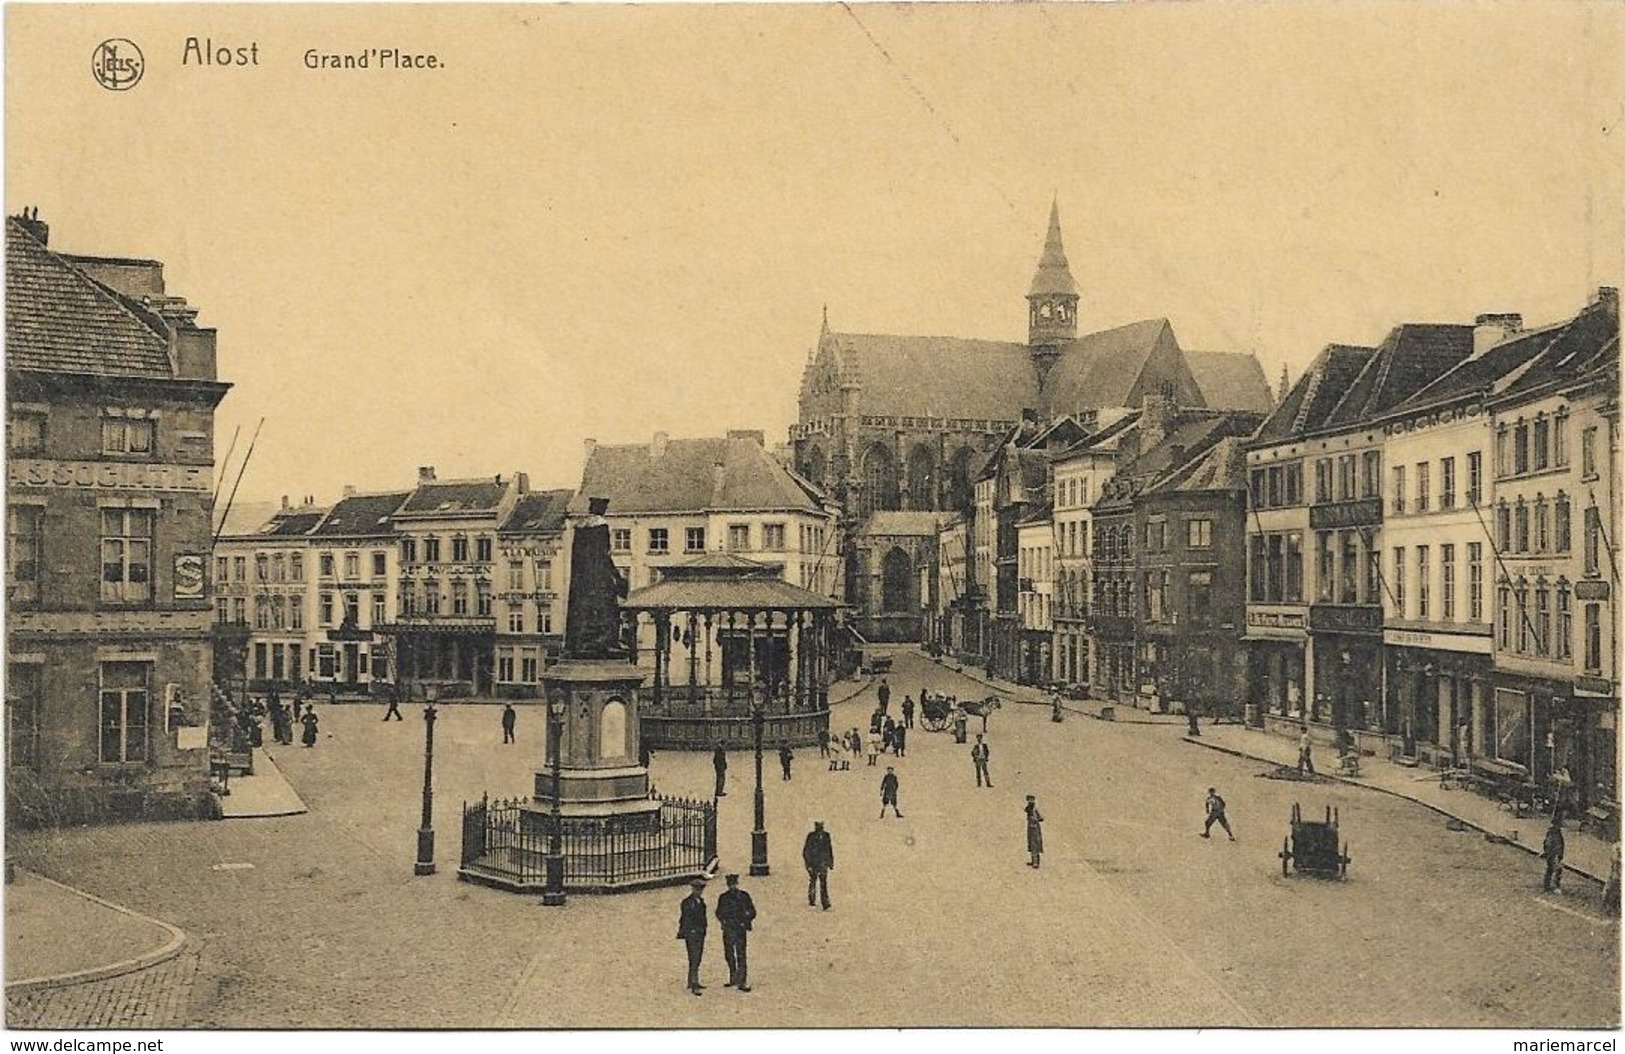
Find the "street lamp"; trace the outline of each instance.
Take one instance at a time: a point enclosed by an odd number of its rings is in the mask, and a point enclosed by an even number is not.
[[[561,699],[548,703],[548,749],[551,772],[551,820],[548,851],[544,859],[545,869],[545,884],[541,901],[544,906],[563,906],[566,902],[564,883],[564,861],[562,845],[561,797],[561,743],[565,705]]]
[[[763,782],[763,735],[765,716],[762,701],[753,697],[752,718],[754,737],[754,763],[755,781],[754,804],[754,827],[752,833],[752,855],[748,873],[754,877],[768,876],[770,872],[767,854],[767,834],[765,828],[765,802]]]
[[[430,685],[425,692],[426,705],[424,709],[425,729],[425,760],[422,799],[422,813],[417,842],[417,858],[414,868],[414,874],[420,876],[435,874],[434,850],[435,838],[432,825],[433,789],[432,781],[434,728],[436,717],[436,689]]]

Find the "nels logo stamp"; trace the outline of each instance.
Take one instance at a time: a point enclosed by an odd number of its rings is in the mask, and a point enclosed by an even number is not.
[[[143,78],[145,62],[142,52],[134,42],[123,38],[110,38],[97,45],[92,54],[92,72],[96,80],[103,88],[113,91],[124,91],[134,87]]]

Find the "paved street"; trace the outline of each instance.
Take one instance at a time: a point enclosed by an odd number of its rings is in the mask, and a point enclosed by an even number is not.
[[[1517,850],[1451,831],[1426,808],[1353,786],[1297,784],[1258,778],[1264,766],[1182,743],[1179,728],[1119,725],[1076,717],[1054,726],[1045,707],[1009,707],[991,718],[993,790],[976,790],[966,747],[916,728],[899,769],[903,819],[878,820],[880,768],[830,774],[812,749],[799,752],[791,783],[766,759],[772,877],[745,881],[761,912],[751,946],[753,994],[728,991],[716,933],[707,950],[703,999],[684,991],[682,945],[674,939],[679,889],[571,901],[562,911],[454,879],[461,800],[524,791],[543,756],[541,711],[521,710],[517,745],[501,747],[497,706],[443,706],[436,734],[438,875],[412,877],[422,759],[422,719],[381,724],[382,707],[322,708],[322,742],[273,752],[311,813],[287,818],[73,830],[28,836],[17,859],[25,866],[186,929],[197,955],[174,966],[187,1008],[174,1019],[198,1026],[486,1026],[1287,1025],[1612,1026],[1619,1023],[1617,929],[1584,898],[1541,894],[1539,864]],[[1277,858],[1294,800],[1312,813],[1336,805],[1353,857],[1348,883],[1281,877]],[[750,840],[750,756],[735,753],[721,813],[723,866],[744,873]],[[834,911],[808,909],[798,847],[813,818],[826,820],[835,840]],[[903,651],[890,678],[894,710],[921,685],[978,696],[986,689]],[[709,795],[710,758],[664,752],[654,759],[654,781],[665,794]],[[1199,839],[1203,794],[1213,784],[1226,796],[1239,842]],[[1049,851],[1039,872],[1026,867],[1022,801],[1037,794]],[[12,1024],[60,1019],[62,994],[11,1007]],[[837,709],[838,727],[866,726],[873,690]],[[82,1007],[108,982],[65,990]]]

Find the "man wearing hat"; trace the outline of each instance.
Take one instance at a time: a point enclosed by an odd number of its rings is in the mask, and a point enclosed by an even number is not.
[[[827,874],[834,869],[834,859],[831,835],[825,830],[823,821],[815,821],[804,842],[803,853],[804,862],[809,876],[808,897],[809,907],[815,904],[815,892],[821,899],[822,909],[827,910],[831,907],[827,882]]]
[[[688,989],[694,996],[699,996],[704,988],[698,979],[708,925],[706,907],[703,897],[705,879],[697,878],[691,882],[691,893],[680,903],[680,917],[677,938],[685,941],[688,964]]]
[[[739,888],[739,874],[728,874],[725,878],[727,889],[719,898],[715,912],[722,929],[724,952],[730,975],[727,986],[747,993],[751,991],[747,978],[747,938],[757,912],[750,895]]]

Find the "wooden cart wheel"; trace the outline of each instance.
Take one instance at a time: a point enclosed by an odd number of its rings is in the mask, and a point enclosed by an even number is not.
[[[1283,838],[1283,848],[1280,854],[1281,860],[1282,876],[1287,878],[1288,872],[1288,865],[1290,858],[1290,836]]]

